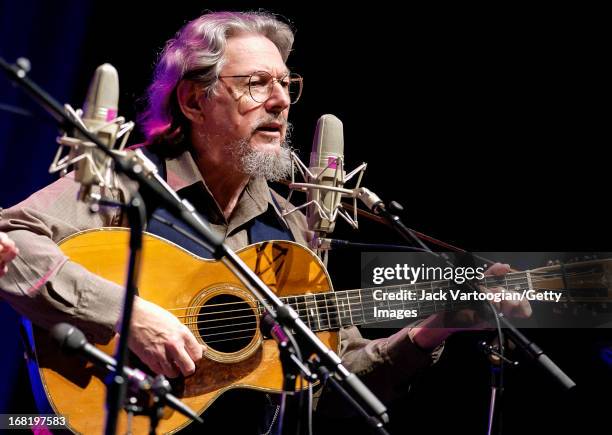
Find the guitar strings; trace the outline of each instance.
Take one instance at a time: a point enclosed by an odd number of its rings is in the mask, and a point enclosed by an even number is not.
[[[333,323],[331,315],[335,315],[334,319],[341,321],[342,317],[347,318],[353,317],[349,314],[340,314],[338,307],[332,305],[333,312],[328,305],[323,314],[319,313],[318,307],[310,308],[310,311],[316,311],[317,315],[311,317],[316,317],[316,323],[325,323],[324,315],[328,317],[327,324]],[[243,316],[228,317],[220,319],[201,320],[193,322],[184,322],[185,325],[195,325],[210,322],[216,322],[232,320],[244,318],[255,318],[258,314],[253,313]],[[377,301],[368,301],[365,303],[353,302],[349,305],[359,305],[362,314],[356,313],[354,317],[361,316],[363,323],[377,323],[365,321],[366,317],[363,309],[368,310],[377,306]],[[435,301],[429,301],[426,303],[420,303],[419,307],[422,313],[432,314],[438,311]],[[394,301],[387,301],[388,303],[384,309],[391,309],[396,308],[407,309],[403,304],[399,304]],[[306,318],[306,323],[310,324],[310,315],[302,313],[308,310],[298,309],[298,313],[304,322]],[[247,322],[238,324],[232,323],[228,323],[225,325],[215,326],[214,328],[228,327],[248,324],[253,322]],[[455,303],[457,307],[466,307],[472,304],[464,301],[461,303]],[[455,307],[447,306],[446,308],[453,309]],[[434,308],[431,312],[427,310]],[[323,317],[323,321],[319,320]],[[205,328],[213,328],[208,326]]]
[[[341,317],[337,317],[333,318],[337,321],[333,322],[331,317],[328,317],[327,326],[322,328],[321,323],[325,324],[325,321],[322,322],[318,321],[316,322],[319,323],[319,327],[318,331],[328,330],[341,328],[343,326],[351,326],[349,325],[344,325],[341,323],[342,319]],[[241,330],[229,331],[225,334],[231,334],[241,332],[252,331],[256,331],[258,328],[254,328],[250,329],[245,329]],[[423,314],[419,318],[427,316],[434,313],[435,311],[428,312],[424,310]],[[224,333],[213,333],[211,334],[201,334],[202,337],[213,335],[220,335]],[[366,322],[364,318],[363,324],[372,323],[379,323],[379,321]],[[350,316],[345,316],[346,319]],[[434,308],[431,306],[427,308]]]
[[[182,322],[186,325],[191,325],[212,322],[216,322],[239,319],[246,318],[251,318],[260,314],[254,313],[255,309],[243,309],[241,310],[233,310],[228,312],[250,311],[252,313],[242,316],[235,316],[222,318],[218,319],[200,320],[192,322]],[[309,315],[301,315],[301,313],[308,310],[317,312],[317,317],[323,316],[319,312],[319,308],[326,310],[323,314],[335,312],[330,310],[330,306],[338,314],[340,306],[334,304],[323,307],[319,305],[313,307],[297,308],[298,314],[305,318]],[[359,310],[363,307],[367,309],[377,306],[377,302],[382,302],[371,299],[364,302],[347,302],[346,306],[353,305],[357,305]],[[420,302],[412,301],[410,303],[420,309],[421,307],[425,309],[429,307],[436,307],[436,301],[424,301]],[[395,308],[399,308],[406,309],[405,305],[396,301],[387,301],[387,308],[391,309],[391,305]],[[183,317],[197,317],[216,314],[222,312],[214,312],[210,313],[202,313],[191,316],[180,316]],[[463,303],[458,302],[453,305],[459,306],[468,305],[465,300]],[[444,302],[440,301],[437,305],[444,305]],[[355,298],[358,296],[351,296],[348,298]],[[348,310],[352,313],[352,307]],[[294,304],[287,302],[293,307]],[[346,315],[343,317],[350,317],[350,315]],[[324,301],[316,301],[320,303]],[[303,304],[299,302],[297,305]],[[453,308],[451,305],[449,308]],[[228,325],[234,325],[233,323]]]
[[[334,329],[344,326],[342,323],[342,318],[351,319],[350,324],[354,324],[351,307],[348,316],[343,306],[332,304],[330,311],[330,306],[326,305],[325,309],[327,316],[327,327],[322,327],[326,322],[323,316],[318,311],[319,306],[315,306],[317,315],[314,323],[319,323],[319,330]],[[435,301],[428,301],[417,304],[421,310],[420,318],[425,317],[439,310],[437,309]],[[368,301],[368,303],[351,302],[347,302],[347,306],[354,305],[359,305],[362,312],[362,322],[363,324],[380,322],[376,320],[368,322],[363,310],[376,306],[376,301]],[[230,335],[243,332],[256,331],[257,328],[241,329],[237,330],[233,329],[223,332],[201,334],[202,337],[207,337],[219,335]],[[246,317],[255,318],[255,313],[247,316],[238,316],[231,318],[206,320],[194,322],[190,322],[184,323],[187,325],[197,324],[212,321],[232,320],[237,318]],[[227,325],[223,325],[212,327],[207,327],[207,329],[230,328],[254,323],[252,322],[238,324],[234,323]],[[397,308],[406,308],[403,303],[398,304],[394,301],[386,301],[388,309]],[[205,341],[208,343],[212,343],[220,341],[227,341],[232,339],[239,340],[243,340],[253,336],[241,336],[221,340]],[[304,317],[299,307],[298,312],[303,319],[312,328],[312,324],[307,311]],[[340,313],[341,308],[345,315]],[[357,312],[355,317],[360,316]],[[456,308],[451,306],[446,308]],[[310,308],[311,312],[314,308]],[[467,306],[468,304],[462,304]]]
[[[515,284],[517,281],[523,283],[528,283],[528,278],[522,277],[518,277],[504,280],[504,283],[498,282],[504,278],[502,277],[486,277],[490,280],[495,279],[497,282],[490,284],[506,285],[511,284]],[[429,290],[434,283],[446,283],[451,281],[445,280],[435,281],[432,282],[409,284],[416,287],[412,290]],[[244,303],[247,301],[242,300],[242,301],[222,303],[218,304],[207,304],[208,307],[221,305],[223,306]],[[380,288],[389,289],[401,288],[407,284],[399,284],[390,286],[382,287]],[[201,306],[194,306],[190,307],[183,307],[167,309],[170,311],[182,310],[192,308],[203,307]],[[352,289],[348,290],[341,290],[337,293],[354,291],[358,291],[361,289]],[[380,287],[367,288],[372,291]],[[517,273],[524,275],[525,271]],[[417,288],[416,286],[421,286],[424,288]],[[306,295],[297,295],[301,297]],[[329,293],[335,293],[337,292],[326,292]],[[486,279],[485,280],[485,284],[487,284]],[[546,279],[552,279],[551,277]],[[323,294],[322,292],[317,294]]]
[[[370,298],[364,300],[359,295],[347,296],[346,302],[342,304],[331,301],[326,301],[330,304],[325,304],[326,300],[320,300],[309,302],[286,302],[296,310],[301,318],[311,326],[312,324],[310,317],[315,317],[315,323],[325,322],[324,316],[332,316],[348,318],[361,316],[363,318],[367,318],[362,311],[372,309],[375,307],[382,309],[416,309],[423,313],[426,309],[434,308],[433,312],[439,311],[438,306],[446,310],[453,310],[458,308],[470,306],[474,301],[460,301],[449,303],[445,301],[410,301],[406,304],[402,301],[393,301],[389,300],[381,301],[377,301]],[[246,309],[232,310],[219,312],[203,313],[195,314],[192,316],[179,316],[182,318],[190,318],[207,316],[222,313],[230,312],[234,313],[247,311],[249,314],[236,316],[203,320],[198,320],[190,322],[182,322],[187,326],[203,324],[211,322],[219,322],[250,318],[257,316],[261,314],[257,308],[244,308]],[[214,326],[214,328],[227,327],[226,325]],[[359,297],[362,301],[354,301],[352,300]],[[310,315],[309,312],[317,312]],[[231,322],[230,326],[235,324]],[[323,321],[319,320],[323,317]],[[362,323],[369,323],[365,321]]]
[[[203,340],[205,344],[209,344],[222,342],[243,340],[250,339],[252,340],[257,334],[251,334],[245,336],[235,337],[213,340]],[[232,331],[226,333],[204,334],[200,334],[201,337],[207,337],[213,335],[220,335],[224,334],[229,335],[237,333],[246,332],[257,331],[257,328],[253,328],[251,329],[247,329]],[[345,326],[338,322],[338,325],[331,325],[331,322],[328,322],[329,327],[316,330],[319,331],[324,331],[335,330]],[[432,311],[431,313],[425,313],[418,318],[426,317],[436,311]],[[364,322],[364,324],[371,323],[377,323],[377,321],[372,322]]]
[[[387,308],[379,301],[362,297],[359,289],[341,291],[337,293],[331,292],[283,297],[286,302],[295,307],[303,321],[311,327],[318,325],[319,330],[337,329],[343,326],[342,322],[343,318],[350,319],[353,324],[353,306],[358,306],[354,317],[360,318],[363,324],[380,322],[376,320],[368,322],[364,310],[368,310],[378,305],[385,309],[399,308],[406,309],[405,304],[387,300]],[[261,307],[250,307],[236,310],[229,310],[183,316],[176,316],[180,318],[190,318],[217,314],[250,311],[249,315],[185,322],[187,326],[197,325],[208,322],[219,322],[244,318],[255,318],[259,313]],[[494,286],[514,286],[522,290],[521,285],[530,285],[529,278],[525,277],[525,272],[518,272],[500,277],[487,276],[483,285]],[[240,326],[253,325],[253,321],[247,322],[213,326],[207,326],[207,329],[220,329],[222,332],[200,334],[202,338],[220,335],[233,335],[257,330],[257,328],[241,329],[232,329]],[[420,318],[425,317],[437,311],[437,306],[445,302],[427,301],[411,301],[412,305],[421,310]],[[240,301],[170,309],[169,311],[196,308],[242,304],[249,304],[246,300]],[[532,274],[531,287],[540,282],[558,278],[563,276],[555,273],[539,278]],[[416,283],[410,290],[414,291],[423,290],[433,290],[434,281],[426,283]],[[253,338],[254,334],[246,336],[233,337],[215,340],[205,340],[206,343],[213,343]],[[589,272],[567,273],[566,278],[574,278]],[[407,286],[401,284],[382,288],[387,289],[400,289]],[[317,300],[316,295],[333,295],[331,302],[326,297]],[[312,301],[305,300],[307,296],[313,296]],[[296,298],[294,303],[288,302],[291,297]],[[311,322],[309,310],[315,318]],[[297,297],[304,297],[304,301],[298,301]],[[443,287],[438,287],[439,291],[448,289]],[[571,290],[555,290],[563,293]],[[319,309],[324,310],[323,314],[319,313]],[[352,301],[357,297],[361,301]],[[376,287],[367,290],[375,291]],[[350,295],[354,291],[358,295]],[[223,332],[222,328],[230,328]],[[452,282],[446,280],[437,282]]]
[[[360,292],[360,289],[355,289],[351,290],[343,290],[336,292],[328,292],[305,295],[287,296],[280,298],[288,302],[290,297],[298,298],[312,296],[313,301],[296,301],[293,305],[304,305],[326,301],[325,297],[320,300],[315,299],[317,295],[333,295],[335,300],[338,296],[342,297],[349,294],[349,292]],[[187,307],[167,309],[170,311],[175,311],[199,308],[219,306],[224,306],[239,304],[249,304],[249,301],[241,300],[241,301],[216,304],[198,305]],[[517,278],[508,281],[494,283],[503,286],[514,286],[514,290],[517,286],[522,291],[521,285],[529,285],[529,279],[525,278]],[[216,311],[215,313],[227,313],[244,311],[258,309],[249,307],[235,310]],[[531,279],[532,288],[536,283],[547,281],[552,279],[550,276],[542,279]],[[430,285],[426,285],[422,288],[409,289],[412,291],[425,290],[433,290]],[[387,286],[383,289],[401,289],[402,285]],[[572,290],[562,289],[550,289],[562,293],[569,292]],[[184,318],[196,316],[197,314],[176,316],[178,318]],[[447,290],[455,287],[438,287],[437,290]],[[367,289],[373,291],[379,288],[375,287]],[[348,296],[351,297],[360,297],[358,296]],[[512,288],[506,292],[512,291]]]
[[[256,328],[251,328],[235,330],[230,329],[230,330],[222,332],[208,333],[204,334],[200,333],[201,338],[220,335],[230,335],[243,332],[257,331],[259,329],[255,327]],[[333,322],[330,316],[330,314],[328,311],[328,319],[327,323],[328,327],[321,328],[320,320],[319,323],[319,327],[318,331],[328,330],[341,328],[342,326],[346,326],[341,324],[341,317],[335,317],[336,322]],[[227,325],[221,325],[214,328],[220,328],[224,327],[228,328],[238,326],[237,324],[231,324]],[[424,317],[434,313],[435,310],[430,313],[425,313],[418,317]],[[247,338],[248,337],[233,337],[235,340]],[[254,322],[247,322],[240,325],[244,325],[251,324]],[[207,343],[211,343],[216,341],[203,340]],[[363,321],[363,324],[372,323],[377,323],[375,322],[369,322]],[[248,317],[255,318],[255,315],[247,316]],[[211,327],[207,327],[207,329],[212,329]],[[306,323],[310,324],[310,320]],[[333,325],[333,323],[337,323],[337,325]],[[200,323],[199,321],[194,323]]]
[[[317,317],[315,322],[315,328],[317,322],[319,327],[318,331],[333,330],[338,329],[344,326],[349,326],[354,323],[352,321],[352,316],[345,315],[344,318],[351,318],[351,323],[348,325],[342,325],[342,315],[332,318],[336,321],[332,321],[331,313],[327,310],[327,317],[328,317],[326,326],[321,326],[326,324],[325,319],[321,320],[322,316],[317,311]],[[426,317],[436,312],[436,305],[434,302],[422,303],[423,309],[420,316],[414,320]],[[209,344],[228,341],[252,339],[257,334],[251,334],[246,336],[232,337],[214,340],[204,340],[204,342]],[[257,331],[257,328],[250,328],[252,329],[232,330],[222,333],[201,334],[201,337],[207,337],[219,335],[229,335],[238,334],[244,332],[248,332]],[[371,303],[369,304],[360,304],[363,315],[362,318],[362,324],[375,323],[379,323],[379,320],[373,320],[372,322],[368,322],[362,307],[369,305],[376,305]],[[307,319],[303,318],[310,327],[312,327],[309,317]],[[247,317],[255,318],[255,314]],[[339,308],[336,306],[332,305],[332,308]],[[338,312],[336,309],[336,315]]]
[[[342,318],[336,317],[333,323],[328,313],[328,319],[326,328],[320,325],[326,321],[321,322],[320,316],[316,319],[319,324],[319,328],[317,331],[335,330],[345,326],[350,326],[352,323],[348,325],[342,325]],[[205,340],[204,342],[208,344],[230,341],[239,340],[253,339],[256,334],[252,334],[245,336],[235,337],[213,340]],[[414,319],[415,320],[426,317],[437,311],[435,309],[430,312],[423,310],[421,315],[419,317]],[[242,332],[252,331],[256,331],[257,327],[252,329],[232,331],[225,332],[230,335]],[[379,323],[378,319],[368,323],[364,317],[363,324],[374,323]],[[215,334],[204,334],[200,336],[206,337],[213,335],[222,335],[220,332]],[[434,304],[426,304],[428,308],[434,308]],[[312,327],[310,321],[308,321],[308,325]],[[347,318],[350,316],[344,316]]]

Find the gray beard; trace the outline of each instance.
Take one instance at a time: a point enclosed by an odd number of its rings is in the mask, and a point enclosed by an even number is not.
[[[268,151],[254,150],[246,139],[241,140],[228,145],[233,157],[236,159],[239,170],[246,175],[253,178],[262,177],[269,181],[278,181],[289,177],[291,173],[291,162],[290,155],[292,150],[290,146],[290,141],[291,125],[288,126],[285,140],[280,145],[280,149],[278,153]]]

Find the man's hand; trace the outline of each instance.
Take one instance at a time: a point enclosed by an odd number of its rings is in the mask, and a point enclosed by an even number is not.
[[[13,241],[8,237],[6,233],[0,232],[0,277],[6,273],[8,269],[8,264],[19,252]]]
[[[205,347],[198,342],[187,327],[183,324],[173,315],[159,306],[140,298],[136,296],[135,300],[130,332],[129,347],[137,356],[155,372],[171,378],[181,375],[187,376],[195,373],[195,363],[201,359]]]
[[[532,315],[532,308],[527,300],[503,300],[500,302],[491,302],[495,306],[496,310],[508,317],[526,318]],[[511,268],[508,264],[495,263],[490,268],[485,271],[485,276],[503,276],[510,272]],[[488,288],[481,286],[482,292],[493,293],[508,292],[513,290],[508,290],[501,287]]]
[[[452,319],[449,323],[449,316],[442,313],[435,314],[429,317],[419,324],[419,326],[411,329],[409,334],[415,344],[424,349],[433,349],[444,341],[448,336],[454,332],[467,329],[483,329],[491,327],[490,323],[484,321],[480,319],[476,311],[469,309],[465,309],[451,315]],[[530,316],[532,312],[531,306],[527,300],[515,301],[517,300],[503,300],[500,302],[492,302],[497,310],[504,314],[505,316],[525,318]],[[503,276],[512,270],[508,264],[495,263],[485,272],[485,276]],[[493,293],[497,293],[507,291],[501,287],[485,288],[481,286],[482,291]]]

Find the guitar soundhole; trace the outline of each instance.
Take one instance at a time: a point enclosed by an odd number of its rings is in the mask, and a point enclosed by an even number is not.
[[[256,314],[251,306],[242,299],[234,295],[222,294],[213,297],[206,301],[198,313],[198,329],[201,337],[205,344],[212,349],[220,352],[231,353],[239,351],[246,347],[251,341],[256,333]]]

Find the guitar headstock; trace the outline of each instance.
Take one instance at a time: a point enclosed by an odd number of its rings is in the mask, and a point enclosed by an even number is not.
[[[550,261],[549,265],[530,271],[531,285],[535,291],[540,292],[551,290],[562,292],[561,302],[565,303],[563,307],[568,308],[568,304],[588,304],[589,309],[593,311],[609,311],[609,302],[612,302],[612,259],[599,259],[591,256],[587,258],[578,258],[571,262]]]

